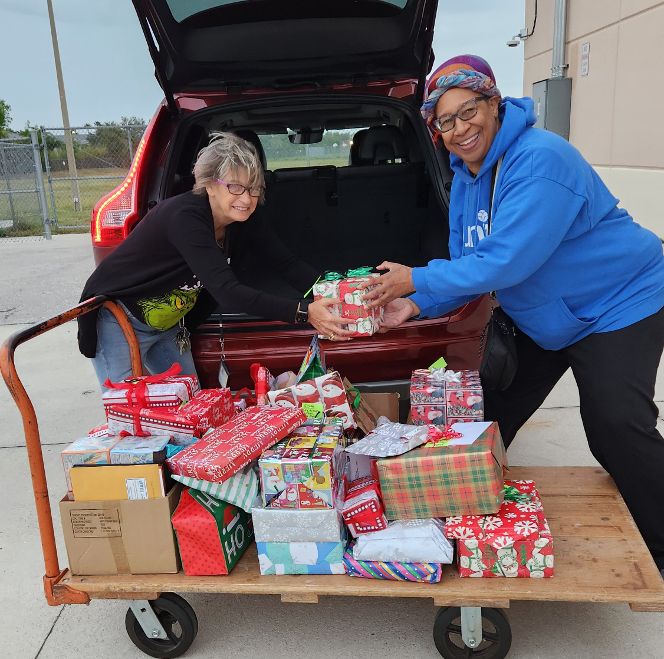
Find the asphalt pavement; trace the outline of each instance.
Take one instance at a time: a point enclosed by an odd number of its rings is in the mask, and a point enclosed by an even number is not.
[[[438,657],[431,633],[436,610],[429,600],[362,598],[321,598],[319,605],[282,604],[277,596],[192,595],[187,597],[199,617],[199,635],[186,656],[195,659],[218,657],[288,659],[307,656],[316,659],[336,659],[341,655],[380,659],[390,657],[421,659]],[[2,657],[63,659],[93,656],[97,659],[144,657],[129,641],[123,624],[127,605],[119,601],[93,601],[91,605],[48,607],[44,599],[41,580],[44,570],[22,428],[21,419],[6,388],[0,385],[0,482],[4,487],[0,505],[0,622]],[[512,626],[513,642],[509,656],[516,659],[664,657],[664,613],[632,613],[627,605],[513,602],[507,613]],[[36,409],[43,444],[47,477],[62,565],[67,565],[56,504],[66,489],[58,451],[104,419],[92,366],[77,352],[73,322],[18,348],[15,364]],[[93,264],[88,235],[57,236],[51,241],[35,239],[0,239],[0,342],[16,331],[74,305]],[[596,465],[587,447],[579,415],[579,400],[574,382],[568,375],[558,384],[543,406],[519,434],[508,453],[512,465]],[[664,369],[660,368],[656,399],[664,414]]]

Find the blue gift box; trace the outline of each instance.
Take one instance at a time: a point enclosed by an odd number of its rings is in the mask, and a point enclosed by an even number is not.
[[[343,556],[345,548],[345,542],[256,542],[261,575],[312,574],[345,574]]]

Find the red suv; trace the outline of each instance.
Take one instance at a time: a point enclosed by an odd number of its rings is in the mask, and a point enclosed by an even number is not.
[[[193,187],[192,165],[212,131],[234,131],[255,143],[263,153],[266,173],[266,202],[260,209],[295,254],[318,269],[338,271],[388,260],[419,267],[436,258],[448,258],[448,192],[451,176],[445,152],[435,150],[419,112],[426,76],[434,60],[431,46],[437,0],[233,0],[190,3],[186,0],[133,0],[165,98],[147,128],[125,182],[98,202],[92,213],[91,234],[97,263],[123,240],[154,204]],[[443,318],[409,323],[388,333],[344,343],[321,342],[327,361],[355,383],[377,390],[398,389],[407,397],[407,384],[412,368],[426,366],[443,354],[453,369],[477,367],[479,338],[489,310],[484,297]],[[249,364],[259,360],[274,373],[297,369],[312,335],[312,329],[250,317],[225,307],[209,318],[193,337],[194,355],[203,386],[216,386],[222,343],[233,389],[249,385]],[[240,281],[272,292],[299,297],[246,249],[246,258],[233,266]]]

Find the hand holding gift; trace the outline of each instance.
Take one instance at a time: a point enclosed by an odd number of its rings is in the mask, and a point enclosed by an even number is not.
[[[340,306],[340,300],[334,297],[322,297],[314,300],[308,307],[308,321],[319,333],[320,337],[331,341],[338,340],[349,340],[354,336],[353,332],[347,329],[348,321],[333,312],[336,308]]]
[[[365,285],[366,291],[363,298],[371,309],[386,305],[391,301],[409,294],[415,292],[415,288],[412,277],[412,268],[399,264],[385,261],[375,268],[378,270],[386,270],[387,272],[381,275],[377,281],[370,289]]]
[[[420,314],[420,309],[413,301],[408,298],[398,298],[385,305],[383,320],[379,333],[384,333],[401,325],[411,318]]]

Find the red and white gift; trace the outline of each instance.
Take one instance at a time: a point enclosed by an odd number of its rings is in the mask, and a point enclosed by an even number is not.
[[[327,417],[336,417],[341,420],[344,429],[352,429],[357,428],[341,377],[338,372],[334,371],[313,379],[302,382],[285,389],[267,392],[269,403],[285,408],[299,407],[304,403],[322,403]]]
[[[388,523],[380,497],[378,480],[371,477],[365,477],[352,482],[347,486],[342,511],[342,517],[353,537],[357,537],[362,534],[382,530],[387,528]]]
[[[201,437],[208,429],[220,426],[234,417],[236,412],[231,393],[228,388],[200,390],[191,400],[179,406],[154,408],[146,407],[113,405],[107,408],[108,426],[111,434],[128,433],[135,436],[160,435],[168,435],[174,438],[174,443],[196,437]]]
[[[285,437],[295,428],[305,422],[307,416],[298,408],[252,407],[236,416],[229,422],[211,431],[204,437],[167,460],[168,466],[174,474],[221,483],[261,455],[262,451],[270,447]]]
[[[513,481],[507,480],[505,500],[497,514],[484,516],[468,515],[450,517],[446,519],[445,533],[448,538],[457,540],[457,559],[459,575],[463,577],[512,577],[541,578],[552,577],[554,572],[553,540],[534,481],[517,480]],[[515,495],[508,499],[510,490]]]
[[[189,401],[201,389],[196,375],[179,375],[181,368],[180,364],[174,363],[168,370],[160,374],[128,378],[120,382],[112,382],[107,379],[103,386],[107,389],[103,395],[103,403],[106,410],[113,405],[123,405],[143,407],[173,407]]]

